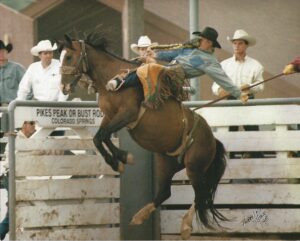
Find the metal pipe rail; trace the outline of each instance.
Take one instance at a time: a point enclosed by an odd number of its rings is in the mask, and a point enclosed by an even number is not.
[[[225,100],[215,103],[209,107],[219,107],[238,106],[247,106],[266,105],[281,105],[300,104],[300,98],[270,98],[268,99],[256,99],[250,100],[246,103],[244,104],[239,100]],[[183,102],[183,104],[191,108],[195,107],[199,107],[206,104],[210,102],[211,101],[185,101],[187,102]]]

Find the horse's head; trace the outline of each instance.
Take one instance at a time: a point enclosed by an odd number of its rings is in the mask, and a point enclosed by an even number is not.
[[[63,94],[68,94],[74,91],[75,87],[80,79],[81,79],[82,75],[87,73],[88,69],[88,63],[86,49],[86,45],[84,41],[80,40],[72,41],[71,38],[65,35],[65,39],[62,46],[61,60],[62,64],[61,69],[61,86]]]

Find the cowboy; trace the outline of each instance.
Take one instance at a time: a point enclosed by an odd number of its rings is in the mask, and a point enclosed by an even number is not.
[[[152,43],[150,38],[149,37],[145,35],[146,36],[140,36],[140,37],[137,44],[133,43],[130,47],[133,52],[139,55],[139,57],[146,57],[146,52],[149,46],[150,48],[158,43]]]
[[[202,32],[197,31],[192,34],[198,36],[199,47],[189,48],[183,48],[165,51],[154,52],[152,49],[148,49],[147,53],[149,57],[152,57],[161,61],[174,62],[180,66],[183,71],[186,78],[190,78],[197,77],[202,75],[207,74],[215,81],[227,91],[237,98],[240,98],[243,102],[247,101],[248,97],[246,93],[242,93],[240,89],[234,85],[222,69],[216,58],[213,53],[215,48],[221,48],[221,47],[217,40],[218,34],[216,30],[210,27],[206,27]],[[108,82],[109,83],[116,80],[118,84],[114,90],[119,89],[121,84],[124,83],[121,88],[133,86],[137,86],[139,79],[136,72],[132,72],[123,80],[115,79]]]
[[[227,38],[228,41],[232,42],[233,52],[234,52],[233,56],[221,62],[221,65],[226,74],[228,75],[235,85],[241,88],[245,88],[255,84],[263,81],[263,66],[256,60],[252,58],[247,55],[247,48],[256,45],[256,39],[248,34],[245,30],[240,29],[235,31],[232,38],[228,37]],[[215,82],[212,87],[213,93],[221,97],[229,93],[223,89]],[[249,90],[249,98],[253,99],[255,94],[259,92],[263,91],[265,85],[261,84],[254,87]],[[232,95],[228,99],[235,99]]]
[[[19,84],[25,72],[25,68],[21,65],[8,59],[10,53],[13,49],[13,45],[9,41],[8,35],[4,35],[4,41],[0,40],[0,106],[6,106],[13,100],[17,97],[17,93]],[[5,143],[0,143],[0,153],[4,153]],[[0,124],[0,130],[1,128],[1,122]]]
[[[221,65],[226,74],[228,75],[235,85],[241,88],[241,89],[249,87],[263,81],[263,66],[256,60],[252,58],[247,55],[247,48],[256,45],[256,39],[248,34],[244,29],[239,29],[234,32],[233,38],[227,36],[227,40],[232,43],[233,51],[233,56],[221,62]],[[212,86],[212,90],[215,95],[222,97],[229,93],[226,91],[215,82]],[[254,87],[249,90],[248,95],[249,99],[254,99],[256,93],[263,91],[265,85],[261,84]],[[262,158],[263,154],[260,152],[255,152],[253,153],[244,153],[243,155],[244,157],[248,156],[254,158]],[[244,127],[245,131],[258,131],[259,127],[256,125],[248,125]],[[230,126],[228,131],[238,131],[239,126]],[[230,96],[226,99],[232,100],[237,99],[233,96]],[[230,157],[234,158],[235,154],[230,152]]]
[[[53,46],[49,40],[42,40],[35,46],[31,50],[31,55],[40,57],[40,61],[31,64],[28,68],[20,83],[18,92],[17,96],[17,100],[26,100],[30,99],[31,92],[33,94],[33,98],[40,101],[63,101],[67,99],[69,95],[63,95],[60,89],[61,78],[60,73],[60,64],[59,60],[53,58],[53,51],[57,49],[56,43]]]
[[[17,63],[8,60],[8,56],[11,51],[13,50],[13,46],[11,43],[5,44],[4,41],[0,40],[0,105],[6,105],[17,97],[17,93],[19,84],[25,72],[25,68],[21,65]]]

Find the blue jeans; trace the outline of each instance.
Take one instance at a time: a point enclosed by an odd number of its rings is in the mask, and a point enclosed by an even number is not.
[[[130,73],[124,78],[125,81],[121,88],[133,87],[137,86],[141,86],[141,84],[136,72],[137,71],[134,71]]]
[[[3,240],[8,232],[9,232],[9,217],[8,210],[5,217],[0,224],[0,239]],[[2,184],[8,192],[8,175],[3,175],[1,179]]]
[[[2,221],[0,224],[0,239],[3,240],[8,232],[9,230],[9,220],[8,213],[7,211],[6,216]]]

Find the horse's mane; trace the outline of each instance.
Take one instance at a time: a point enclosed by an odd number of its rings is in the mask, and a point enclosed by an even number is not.
[[[133,64],[140,65],[141,63],[140,61],[136,60],[129,60],[122,57],[108,50],[109,45],[110,41],[105,37],[103,31],[99,30],[94,30],[93,32],[87,33],[83,33],[83,36],[79,36],[79,33],[77,32],[75,33],[75,37],[71,37],[72,40],[78,40],[80,39],[85,40],[83,41],[97,50],[103,51],[112,56],[122,61]]]
[[[107,49],[109,46],[109,41],[105,38],[101,32],[92,32],[86,36],[84,40],[85,42],[93,47],[98,50],[101,50],[118,59],[122,61],[128,62],[128,63],[140,65],[141,63],[137,60],[129,60],[122,57],[112,52]]]

